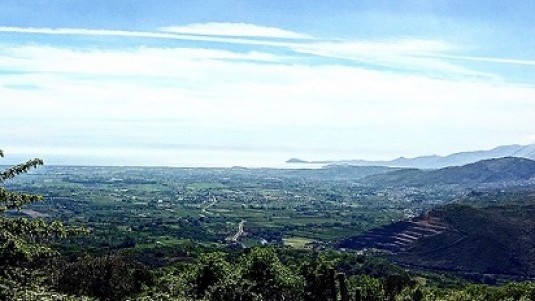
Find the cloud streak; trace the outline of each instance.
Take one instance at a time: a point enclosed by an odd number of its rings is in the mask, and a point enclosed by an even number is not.
[[[481,62],[487,63],[506,64],[510,65],[531,66],[535,66],[535,60],[529,60],[513,59],[507,58],[489,57],[467,56],[452,55],[428,54],[427,56],[434,58],[440,58],[458,60],[466,61]]]
[[[440,40],[427,40],[406,38],[374,41],[334,40],[320,39],[307,35],[274,27],[267,27],[244,23],[196,23],[183,26],[169,26],[153,32],[72,28],[36,28],[0,27],[0,32],[27,34],[93,36],[107,36],[127,38],[176,40],[193,42],[205,42],[221,44],[239,45],[252,48],[261,46],[272,47],[272,52],[289,51],[295,56],[305,56],[304,58],[340,59],[359,64],[363,64],[402,71],[417,72],[421,71],[432,76],[476,78],[498,80],[504,75],[491,74],[473,69],[454,62],[469,61],[480,62],[490,64],[502,64],[528,66],[535,66],[535,61],[507,58],[454,55],[450,52],[462,50],[455,46]],[[275,56],[264,52],[264,58],[243,58],[247,59],[259,59],[263,60],[269,56],[272,60]],[[268,38],[263,40],[252,39],[256,37]],[[295,40],[281,40],[279,39],[297,39]]]
[[[211,22],[209,23],[197,23],[181,26],[171,26],[158,28],[161,31],[182,34],[212,36],[223,36],[246,37],[261,37],[268,38],[291,39],[312,39],[312,36],[275,27],[260,26],[248,23],[229,23]]]
[[[70,28],[39,28],[27,27],[23,28],[19,27],[10,27],[0,26],[0,32],[10,33],[31,34],[58,35],[91,36],[105,36],[132,38],[144,38],[161,39],[174,40],[195,41],[234,44],[264,46],[275,46],[279,47],[288,46],[287,42],[283,42],[249,39],[236,37],[216,36],[191,35],[174,33],[153,31],[154,32],[140,31],[110,30],[100,29]]]

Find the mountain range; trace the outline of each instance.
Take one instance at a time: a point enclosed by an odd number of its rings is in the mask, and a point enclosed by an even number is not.
[[[387,161],[348,160],[332,161],[308,161],[295,158],[290,159],[285,162],[297,164],[301,163],[345,165],[368,166],[381,166],[407,168],[428,169],[436,169],[453,166],[461,166],[483,160],[506,157],[514,157],[525,158],[535,160],[535,144],[523,145],[510,145],[500,146],[490,150],[484,150],[465,152],[460,152],[445,156],[439,156],[435,155],[410,158],[401,157],[393,160]]]
[[[434,170],[404,169],[396,170],[381,174],[370,175],[360,181],[364,183],[374,185],[394,187],[410,186],[455,185],[471,186],[483,184],[499,184],[530,183],[535,180],[535,161],[530,159],[511,157],[504,158],[492,159],[484,160],[462,166],[455,166]]]

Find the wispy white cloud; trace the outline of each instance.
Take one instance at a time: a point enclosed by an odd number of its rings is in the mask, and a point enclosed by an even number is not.
[[[531,87],[514,85],[452,62],[450,56],[463,50],[444,41],[408,39],[373,41],[265,41],[222,37],[188,36],[172,33],[143,33],[77,29],[16,29],[3,27],[0,31],[48,34],[81,34],[168,38],[218,41],[222,43],[242,43],[247,46],[266,45],[283,48],[284,52],[263,48],[249,47],[234,51],[217,47],[201,48],[195,43],[180,46],[96,47],[58,46],[5,42],[0,50],[0,70],[12,71],[0,75],[0,121],[11,126],[0,126],[0,136],[22,147],[47,146],[54,149],[71,141],[70,147],[84,149],[83,141],[98,141],[105,149],[142,140],[146,145],[163,141],[183,142],[191,145],[240,146],[251,149],[275,147],[292,150],[294,156],[296,149],[343,150],[346,158],[360,156],[351,152],[364,145],[372,149],[415,150],[404,155],[421,155],[421,147],[429,147],[426,152],[445,153],[465,148],[490,147],[523,139],[535,131],[533,122],[535,90]],[[112,124],[93,120],[113,120],[119,117],[140,122],[125,124]],[[323,58],[334,58],[384,67],[376,68]],[[154,127],[140,126],[149,120],[160,121]],[[476,76],[479,80],[458,80],[467,76]],[[38,91],[19,87],[39,87]],[[31,120],[30,124],[17,122],[21,120]],[[414,72],[399,72],[395,69],[409,70]]]
[[[199,41],[248,46],[246,47],[267,46],[293,52],[295,56],[303,56],[346,60],[359,64],[365,64],[369,67],[377,66],[383,68],[391,68],[397,71],[421,72],[432,77],[441,76],[477,78],[496,80],[500,80],[500,75],[486,73],[451,61],[476,61],[480,62],[532,66],[535,61],[492,57],[484,57],[453,55],[453,51],[460,52],[460,48],[444,41],[406,38],[373,41],[367,40],[324,40],[313,38],[307,35],[278,28],[260,26],[244,23],[198,23],[182,26],[173,26],[162,28],[158,31],[151,32],[73,28],[34,28],[0,27],[0,32],[6,32],[26,34],[113,36],[119,37],[164,39],[179,40],[194,42]],[[237,58],[232,52],[228,51],[222,59],[243,59],[273,61],[277,57],[280,61],[284,61],[280,55],[251,51],[250,56]],[[253,37],[279,38],[278,40],[268,39],[264,40],[250,39]],[[210,49],[198,49],[192,45],[196,52],[206,52]],[[280,38],[292,38],[297,40],[280,40]]]
[[[80,51],[55,47],[34,47],[16,47],[0,50],[0,69],[23,71],[27,73],[0,77],[2,98],[18,100],[2,106],[7,118],[16,112],[37,118],[44,112],[61,119],[64,113],[70,116],[110,118],[126,114],[132,118],[162,118],[187,120],[190,125],[227,126],[311,126],[340,127],[416,125],[439,126],[449,117],[451,123],[470,124],[483,127],[494,122],[485,118],[472,119],[476,110],[480,117],[486,114],[497,120],[503,120],[499,115],[513,103],[515,107],[532,108],[533,89],[504,85],[431,79],[427,77],[369,70],[352,66],[291,64],[268,64],[245,61],[220,60],[219,58],[264,56],[260,54],[238,54],[220,50],[139,48],[134,50],[88,50]],[[12,89],[13,84],[34,85],[42,88],[38,91]],[[527,115],[532,111],[523,109],[516,112],[511,123],[518,125],[520,115]],[[126,103],[129,111],[124,113]]]
[[[439,54],[427,54],[427,56],[434,58],[438,58],[458,60],[467,61],[480,62],[487,63],[508,64],[512,65],[531,66],[535,66],[535,60],[530,60],[514,59],[508,58],[490,57],[468,56],[455,55]]]
[[[335,58],[367,64],[385,67],[396,70],[404,70],[417,71],[431,76],[476,77],[488,79],[497,79],[497,75],[481,72],[467,68],[444,59],[447,53],[458,49],[457,47],[446,42],[438,40],[404,39],[396,39],[377,41],[339,41],[307,43],[292,46],[293,51],[329,58]]]
[[[253,45],[264,46],[278,46],[282,47],[288,45],[287,42],[249,39],[237,37],[217,36],[188,35],[168,32],[148,31],[134,31],[116,30],[96,29],[74,28],[45,28],[23,27],[12,27],[0,26],[0,32],[30,34],[61,35],[95,36],[112,36],[117,37],[140,38],[166,39],[173,40],[199,41],[206,42],[211,42],[231,44]]]
[[[433,40],[411,39],[404,38],[400,39],[395,39],[375,41],[345,41],[323,42],[315,42],[304,44],[296,49],[305,52],[318,53],[325,56],[344,57],[350,58],[355,56],[368,55],[380,55],[384,56],[391,55],[413,55],[423,53],[442,53],[456,49],[453,45],[439,40]]]
[[[24,27],[14,27],[0,26],[0,32],[19,33],[36,34],[59,35],[82,35],[105,36],[137,37],[160,38],[173,38],[177,36],[169,34],[164,33],[150,32],[133,31],[115,30],[93,29],[75,28],[46,28]]]
[[[312,39],[313,37],[305,34],[274,27],[261,26],[248,23],[233,23],[211,22],[209,23],[197,23],[180,26],[172,26],[159,28],[160,31],[183,34],[197,35],[216,36],[254,37],[280,38],[283,39]]]

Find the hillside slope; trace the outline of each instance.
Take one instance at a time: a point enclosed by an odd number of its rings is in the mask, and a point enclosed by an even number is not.
[[[437,235],[423,238],[416,241],[408,248],[394,257],[397,261],[411,264],[444,269],[461,270],[473,272],[495,274],[510,274],[535,276],[535,204],[519,206],[500,206],[478,209],[463,205],[450,205],[432,214],[440,217],[448,226],[447,230]]]
[[[535,144],[531,144],[529,145],[512,145],[500,146],[490,150],[475,151],[455,153],[447,156],[425,156],[413,158],[401,158],[391,161],[391,166],[400,167],[407,167],[427,169],[434,169],[455,166],[461,166],[479,161],[507,157],[514,157],[535,160]]]
[[[506,157],[504,158],[485,160],[462,166],[449,167],[437,170],[424,171],[415,169],[410,169],[394,171],[388,173],[369,176],[362,180],[364,183],[385,186],[417,186],[440,185],[456,184],[457,185],[475,185],[489,183],[511,183],[535,179],[535,161],[523,158]]]
[[[462,271],[485,274],[519,275],[535,277],[535,198],[521,204],[512,204],[482,208],[476,208],[465,205],[451,204],[439,209],[433,210],[412,220],[399,222],[349,238],[340,242],[339,247],[343,248],[359,250],[372,248],[393,253],[393,259],[401,263],[422,267],[456,271]]]

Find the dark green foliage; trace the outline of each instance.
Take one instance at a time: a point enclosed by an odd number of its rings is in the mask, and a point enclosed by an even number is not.
[[[225,280],[231,276],[231,269],[230,264],[226,261],[224,253],[210,253],[202,256],[199,262],[196,266],[192,276],[191,283],[193,287],[193,295],[200,299],[205,295],[209,288]]]
[[[409,289],[402,292],[398,295],[397,300],[410,301],[421,301],[425,300],[434,301],[530,301],[535,300],[535,283],[531,282],[523,283],[510,283],[499,287],[495,287],[482,285],[470,285],[458,288],[450,289],[439,289],[432,287],[417,287],[413,289]]]
[[[60,269],[57,281],[55,285],[57,289],[66,293],[76,295],[82,295],[95,297],[101,300],[122,300],[130,296],[140,293],[144,287],[152,283],[152,277],[149,271],[142,265],[131,260],[127,257],[121,256],[104,256],[102,257],[88,257],[82,258],[75,262],[66,264]]]
[[[417,284],[406,274],[392,274],[382,278],[382,283],[385,294],[388,300],[395,300],[395,298],[400,292],[409,287],[412,287]]]
[[[66,235],[66,230],[60,222],[47,223],[42,220],[30,220],[23,218],[7,218],[0,215],[0,268],[5,269],[19,265],[29,263],[34,259],[48,256],[52,254],[52,250],[44,245],[38,244],[39,241],[50,237],[60,237]],[[23,206],[34,202],[41,201],[43,197],[21,193],[14,193],[7,190],[3,187],[0,187],[0,214],[10,209],[19,209]],[[44,163],[39,159],[34,159],[22,164],[9,168],[0,174],[0,185],[3,185],[4,181],[26,172]],[[3,152],[0,152],[0,157],[3,157]]]
[[[262,300],[296,300],[302,291],[300,284],[299,278],[281,263],[273,248],[255,248],[243,258],[240,264],[242,271],[242,278],[252,283],[252,291],[262,297]]]
[[[77,228],[71,229],[64,227],[62,223],[58,221],[46,222],[40,219],[12,218],[7,218],[0,215],[0,267],[5,269],[14,266],[31,263],[35,259],[49,256],[55,253],[49,247],[40,243],[52,238],[63,238],[70,234],[75,234],[84,233],[85,229]],[[11,209],[20,210],[22,206],[44,200],[41,196],[23,193],[17,193],[11,192],[0,186],[0,214]],[[43,164],[42,159],[33,159],[25,163],[9,168],[0,174],[0,184],[3,184],[5,180],[12,179],[16,176],[27,172],[31,169]],[[3,156],[3,151],[0,156]]]
[[[0,187],[0,213],[10,209],[20,209],[22,206],[43,200],[41,196],[34,195],[21,193],[16,193],[10,192],[3,187]],[[43,161],[40,159],[33,159],[25,163],[14,166],[0,173],[0,184],[3,185],[5,181],[13,178],[18,175],[28,172],[30,169],[35,168],[40,165],[43,165]],[[3,157],[3,152],[0,152],[0,157]]]
[[[231,262],[227,260],[224,254],[220,253],[203,254],[193,268],[189,267],[190,272],[185,272],[186,287],[186,294],[193,298],[215,300],[299,300],[302,292],[301,282],[298,276],[293,273],[284,265],[280,261],[274,249],[270,248],[255,248]]]
[[[383,287],[380,280],[369,276],[363,275],[358,277],[357,277],[356,281],[361,293],[361,301],[381,301],[385,300]]]
[[[422,301],[424,298],[424,293],[423,293],[421,288],[417,288],[412,294],[412,301]]]
[[[59,221],[47,222],[41,219],[11,218],[0,215],[0,299],[5,300],[44,298],[53,293],[47,292],[45,280],[47,276],[43,271],[46,267],[42,266],[46,260],[57,254],[45,243],[51,239],[65,237],[70,234],[85,232],[81,229],[68,229]],[[5,214],[7,210],[20,210],[23,206],[44,200],[41,196],[31,194],[11,192],[0,186],[0,214]],[[27,172],[31,169],[43,164],[42,159],[33,159],[25,163],[14,166],[0,173],[0,185],[3,185],[5,181]],[[0,158],[5,154],[0,149]]]
[[[186,273],[186,279],[189,295],[198,299],[219,300],[251,300],[259,299],[264,300],[346,301],[356,299],[355,293],[357,286],[362,300],[373,301],[395,300],[396,296],[402,291],[414,285],[414,281],[400,269],[386,268],[385,260],[369,259],[372,263],[367,264],[365,258],[359,266],[366,266],[366,270],[371,274],[384,276],[373,277],[361,274],[347,277],[345,273],[340,273],[336,266],[340,266],[342,260],[347,261],[350,256],[332,253],[313,253],[306,257],[293,256],[293,263],[301,266],[299,270],[288,268],[289,262],[283,265],[273,248],[254,248],[229,262],[223,253],[216,253],[203,255],[192,268],[184,269],[191,270],[191,274]],[[363,268],[359,268],[360,273],[365,273]]]
[[[501,206],[494,206],[483,208],[475,208],[470,206],[453,204],[429,213],[443,219],[448,225],[448,230],[438,235],[418,240],[410,249],[395,256],[396,260],[406,263],[437,268],[478,273],[476,280],[490,284],[495,281],[490,274],[499,274],[535,276],[535,258],[533,254],[533,247],[535,240],[535,206],[531,204],[522,204],[508,203]]]
[[[245,280],[236,274],[233,274],[214,285],[210,287],[206,294],[206,299],[212,301],[257,301],[264,300],[261,295],[253,291],[253,284],[249,281]]]
[[[333,294],[337,294],[333,290],[333,285],[334,279],[332,279],[330,274],[333,269],[333,263],[327,260],[324,256],[314,253],[312,257],[309,261],[305,261],[301,269],[301,273],[304,279],[304,293],[303,297],[305,301],[322,301],[332,299]]]

